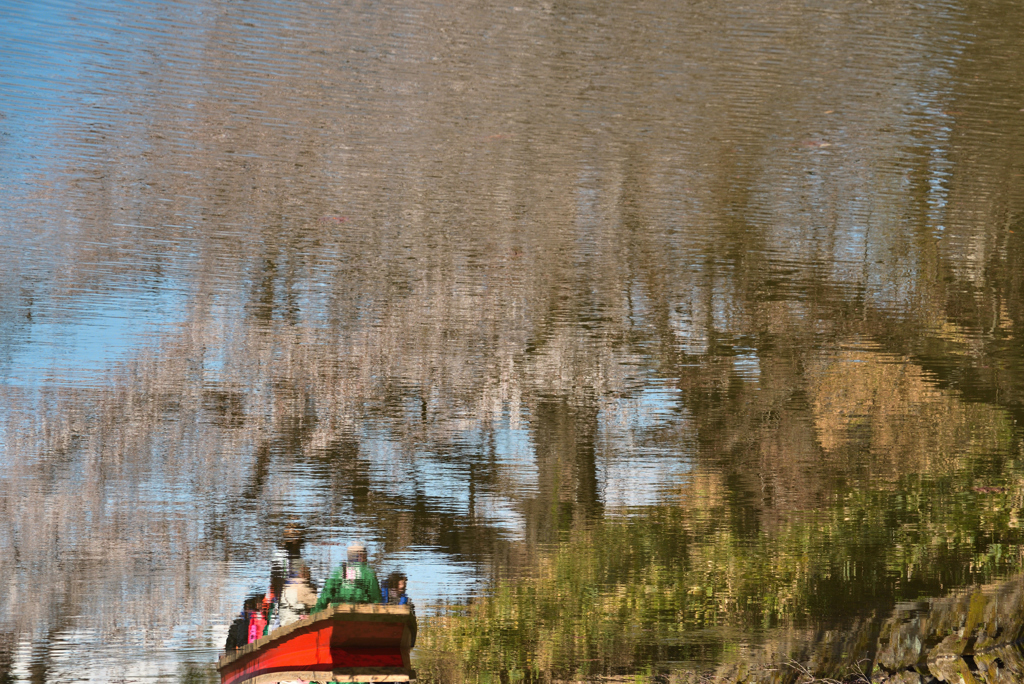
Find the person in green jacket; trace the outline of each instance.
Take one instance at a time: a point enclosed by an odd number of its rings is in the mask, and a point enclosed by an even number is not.
[[[376,574],[368,564],[366,548],[361,543],[348,546],[347,553],[348,561],[337,568],[327,580],[311,612],[315,613],[325,609],[331,605],[341,603],[382,603],[382,595]]]

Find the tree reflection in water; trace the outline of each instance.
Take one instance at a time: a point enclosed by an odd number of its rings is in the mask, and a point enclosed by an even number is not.
[[[1021,5],[930,0],[914,12],[899,4],[687,3],[480,5],[228,2],[154,3],[152,17],[116,0],[107,10],[59,3],[13,9],[0,31],[1,89],[0,354],[0,680],[139,679],[177,672],[185,682],[207,679],[231,617],[289,523],[303,521],[321,578],[343,538],[365,538],[382,573],[403,569],[427,615],[417,655],[424,679],[442,681],[718,678],[797,677],[789,658],[821,676],[845,675],[863,657],[906,681],[930,674],[1013,677],[1021,549],[1024,229]]]

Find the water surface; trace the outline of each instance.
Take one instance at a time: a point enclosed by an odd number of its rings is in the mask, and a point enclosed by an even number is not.
[[[1016,605],[1022,560],[1024,335],[1024,10],[1015,2],[599,2],[453,3],[86,0],[0,3],[0,681],[206,681],[244,595],[264,589],[286,525],[302,525],[315,577],[322,581],[350,541],[364,541],[381,573],[404,569],[421,617],[418,668],[426,681],[590,680],[605,677],[746,677],[731,668],[792,658],[821,674],[849,672],[859,658],[895,669],[914,663],[888,639],[899,622],[930,644],[928,610],[968,636]]]

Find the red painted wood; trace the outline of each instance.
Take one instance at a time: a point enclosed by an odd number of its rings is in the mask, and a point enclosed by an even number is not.
[[[331,649],[331,653],[334,660],[334,666],[338,668],[361,667],[402,667],[403,665],[401,653],[396,648],[378,647],[359,647],[347,649]]]
[[[289,671],[328,671],[358,667],[403,667],[402,651],[400,647],[404,623],[366,623],[351,621],[328,621],[320,621],[319,626],[294,632],[282,641],[264,647],[252,657],[232,665],[222,672],[222,684],[233,684],[258,675]]]

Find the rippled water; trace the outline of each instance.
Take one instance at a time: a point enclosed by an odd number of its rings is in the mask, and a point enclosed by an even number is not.
[[[1020,598],[1024,483],[1024,77],[1024,7],[1015,2],[891,1],[449,3],[86,0],[0,3],[0,681],[207,681],[244,595],[264,589],[285,525],[302,525],[314,574],[321,582],[351,540],[365,541],[379,571],[405,570],[422,620],[415,661],[425,681],[582,680],[613,676],[732,679],[790,657],[819,673],[848,673],[860,657],[894,670],[916,661],[896,644],[897,623],[930,648],[949,633],[991,626]]]

